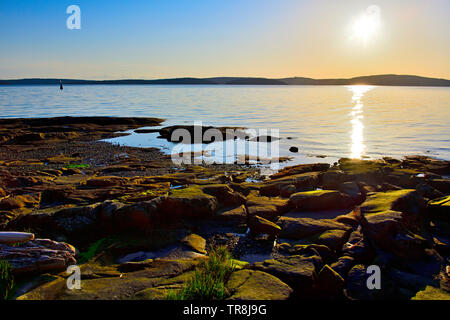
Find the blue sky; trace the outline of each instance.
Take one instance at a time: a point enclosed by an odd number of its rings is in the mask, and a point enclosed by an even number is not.
[[[153,78],[187,76],[205,77],[210,76],[253,76],[282,77],[287,76],[340,77],[378,73],[405,73],[450,78],[450,20],[447,16],[450,11],[450,1],[444,0],[417,1],[413,0],[381,1],[349,0],[338,1],[264,0],[234,0],[156,1],[152,0],[112,1],[100,0],[80,1],[0,0],[0,78],[51,77],[102,79],[121,78]],[[381,7],[383,27],[369,45],[363,46],[347,41],[349,26],[371,3]],[[74,3],[81,8],[81,30],[67,30],[66,25],[66,8]]]

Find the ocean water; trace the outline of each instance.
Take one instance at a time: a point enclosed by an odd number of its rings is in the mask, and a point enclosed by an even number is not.
[[[406,155],[419,154],[450,160],[450,88],[423,87],[321,86],[272,86],[144,85],[114,85],[66,86],[62,92],[57,86],[0,86],[0,118],[23,117],[87,116],[122,116],[155,117],[167,119],[163,125],[200,123],[215,126],[240,126],[257,130],[267,130],[266,135],[279,131],[279,155],[294,157],[288,164],[322,162],[335,162],[339,157],[367,158],[371,159],[389,156],[400,158]],[[167,153],[173,153],[175,145],[157,138],[157,134],[137,134],[130,130],[131,135],[109,140],[113,142],[126,145],[146,147],[159,147]],[[288,151],[291,146],[299,147],[298,154]],[[247,145],[247,153],[252,154],[253,147]],[[257,131],[257,135],[264,135],[264,131]]]

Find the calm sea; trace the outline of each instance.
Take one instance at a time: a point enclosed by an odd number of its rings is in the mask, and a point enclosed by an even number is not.
[[[288,164],[315,162],[333,162],[340,157],[373,158],[388,156],[399,158],[405,155],[420,154],[450,160],[450,88],[418,87],[323,86],[206,86],[124,85],[66,86],[62,92],[57,86],[22,86],[0,87],[0,118],[23,117],[87,116],[123,116],[156,117],[167,119],[164,125],[181,124],[191,124],[200,120],[204,125],[223,126],[241,126],[254,129],[278,129],[280,137],[280,155],[289,155],[295,158]],[[160,147],[170,154],[173,145],[157,138],[155,134],[134,134],[111,140],[117,143],[145,147]],[[289,151],[292,146],[299,147],[299,153],[293,153]]]

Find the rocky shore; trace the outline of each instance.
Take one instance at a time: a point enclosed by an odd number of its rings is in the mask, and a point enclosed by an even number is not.
[[[400,160],[386,157],[378,160],[341,159],[335,164],[319,163],[287,167],[270,177],[262,177],[254,167],[241,165],[174,165],[169,156],[163,155],[159,150],[119,146],[97,141],[125,134],[127,130],[161,125],[162,120],[151,118],[64,117],[43,119],[0,119],[0,232],[24,232],[34,234],[34,239],[13,243],[0,240],[0,261],[8,261],[15,284],[10,299],[166,299],[183,290],[211,259],[217,247],[224,248],[230,253],[232,266],[223,278],[223,299],[278,299],[375,300],[398,299],[450,299],[450,163],[422,156],[410,156]],[[81,290],[67,288],[67,266],[79,265],[81,272]],[[374,266],[380,269],[379,285],[371,289],[367,284]]]

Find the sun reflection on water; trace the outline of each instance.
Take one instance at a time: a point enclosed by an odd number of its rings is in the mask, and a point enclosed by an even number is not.
[[[353,93],[352,100],[354,105],[350,114],[351,118],[350,122],[352,127],[351,134],[351,153],[350,157],[356,159],[361,159],[365,152],[366,147],[364,143],[364,130],[363,117],[364,119],[363,110],[364,106],[361,100],[365,93],[369,91],[374,88],[373,86],[359,85],[355,85],[353,86],[348,86],[348,89]]]

